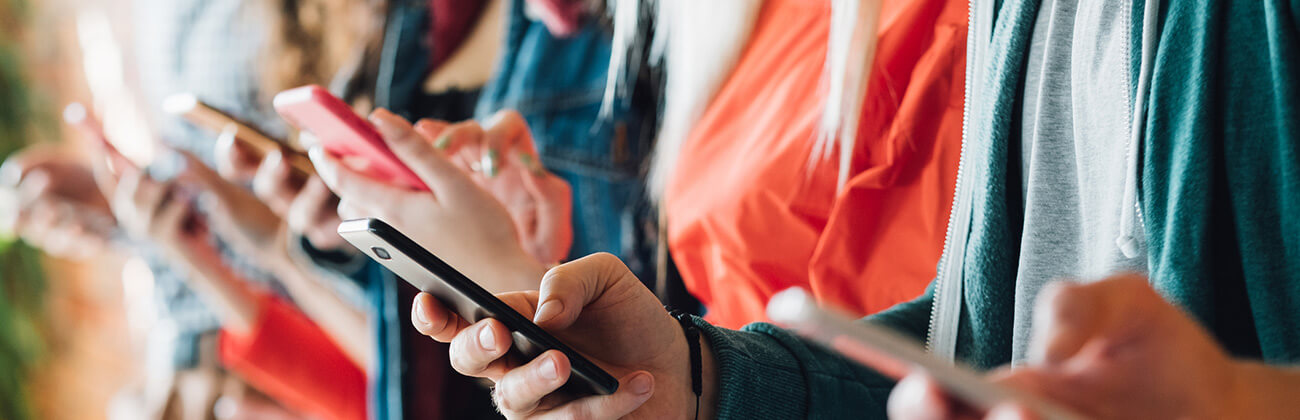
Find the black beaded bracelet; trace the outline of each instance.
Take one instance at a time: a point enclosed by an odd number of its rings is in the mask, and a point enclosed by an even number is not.
[[[690,372],[692,383],[692,391],[696,397],[696,402],[695,419],[698,420],[700,408],[700,401],[702,394],[702,353],[700,341],[700,331],[693,321],[691,315],[678,310],[671,310],[670,314],[677,319],[683,330],[687,340],[690,360]]]

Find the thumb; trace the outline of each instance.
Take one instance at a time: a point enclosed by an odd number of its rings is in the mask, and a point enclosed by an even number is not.
[[[1045,287],[1039,296],[1035,307],[1029,354],[1031,362],[1049,364],[1060,363],[1076,355],[1087,344],[1103,335],[1108,336],[1133,330],[1134,325],[1148,323],[1152,315],[1143,311],[1150,305],[1142,305],[1142,300],[1159,299],[1143,277],[1131,275],[1120,275],[1107,280],[1086,284],[1077,284],[1069,282],[1058,282]]]
[[[598,299],[605,292],[629,276],[631,271],[614,255],[606,253],[596,253],[550,269],[544,277],[540,285],[538,300],[538,309],[534,316],[534,322],[544,328],[553,330],[567,328],[576,321],[584,308]]]

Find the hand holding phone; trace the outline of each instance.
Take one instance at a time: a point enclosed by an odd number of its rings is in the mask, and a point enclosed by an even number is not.
[[[781,292],[772,297],[767,307],[768,316],[775,322],[791,329],[798,334],[890,377],[900,379],[915,370],[924,371],[954,397],[978,409],[988,410],[1006,401],[1015,401],[1028,407],[1049,420],[1081,420],[1085,417],[1058,405],[988,381],[970,368],[941,360],[927,352],[922,345],[903,335],[884,327],[856,321],[845,315],[819,307],[808,293],[796,287]]]
[[[462,318],[471,323],[487,318],[494,318],[511,330],[515,349],[524,360],[530,360],[548,350],[560,350],[568,359],[574,372],[565,388],[575,393],[606,395],[614,393],[618,387],[618,381],[611,375],[559,340],[470,279],[387,224],[377,219],[357,219],[343,222],[339,227],[339,234],[359,250],[422,291],[432,294],[445,306],[452,309]]]
[[[163,111],[171,115],[181,116],[190,122],[214,133],[233,136],[235,140],[249,147],[264,156],[275,151],[281,151],[287,163],[298,173],[304,175],[314,174],[314,169],[308,157],[299,151],[285,147],[284,143],[273,139],[250,125],[216,109],[206,104],[190,93],[179,93],[167,97],[163,103]]]
[[[313,134],[327,152],[337,157],[353,169],[373,178],[414,190],[429,191],[427,185],[397,157],[384,141],[382,137],[370,123],[357,115],[342,101],[319,86],[311,85],[280,92],[274,99],[274,106],[278,113],[296,127]]]

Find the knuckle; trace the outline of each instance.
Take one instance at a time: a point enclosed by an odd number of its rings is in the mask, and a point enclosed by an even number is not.
[[[455,370],[465,375],[472,376],[476,376],[483,371],[486,365],[479,360],[481,356],[473,343],[474,337],[469,336],[466,331],[456,335],[452,340],[450,348],[451,353],[449,358],[452,365]]]
[[[616,263],[621,264],[621,260],[613,254],[608,252],[599,252],[591,255],[594,261],[606,264],[612,264]]]
[[[594,420],[597,418],[587,405],[570,405],[567,410],[569,415],[567,417],[574,420]]]
[[[498,409],[504,413],[521,413],[527,408],[514,397],[514,392],[510,391],[511,387],[510,383],[503,381],[494,388],[495,399]]]

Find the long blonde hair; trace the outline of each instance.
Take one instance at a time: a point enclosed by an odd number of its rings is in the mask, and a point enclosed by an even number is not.
[[[648,0],[648,10],[641,8],[641,0],[607,0],[614,27],[614,43],[605,98],[607,112],[617,98],[629,89],[629,57],[636,57],[635,50],[644,47],[644,40],[638,40],[639,26],[653,18],[655,37],[649,45],[652,64],[661,66],[665,73],[664,103],[660,129],[647,181],[648,193],[654,201],[660,201],[687,136],[733,69],[751,34],[763,0]],[[861,118],[867,82],[875,54],[881,0],[827,0],[833,5],[823,86],[826,100],[819,125],[819,133],[810,160],[813,164],[829,159],[832,151],[838,149],[839,186],[845,185]]]

